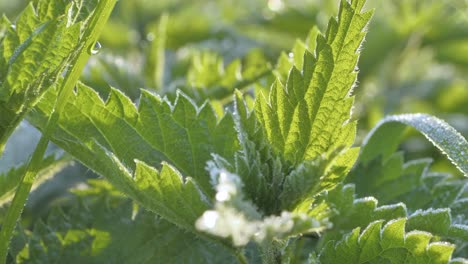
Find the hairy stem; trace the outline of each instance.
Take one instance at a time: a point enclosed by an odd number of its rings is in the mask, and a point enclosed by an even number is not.
[[[110,15],[117,0],[101,0],[98,4],[88,24],[84,34],[84,39],[79,47],[79,53],[72,62],[59,89],[59,94],[55,103],[54,109],[43,131],[43,134],[30,159],[26,170],[23,175],[12,202],[9,208],[0,233],[0,262],[6,263],[9,244],[12,237],[15,226],[20,217],[37,173],[41,167],[41,163],[49,142],[49,137],[56,125],[61,111],[65,106],[69,97],[83,70],[91,54],[89,50],[93,48],[104,26]]]

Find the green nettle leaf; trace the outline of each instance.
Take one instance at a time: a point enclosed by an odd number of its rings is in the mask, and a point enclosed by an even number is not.
[[[53,213],[46,224],[37,224],[33,236],[26,233],[27,243],[16,255],[19,263],[32,261],[55,262],[74,259],[84,263],[120,262],[139,263],[186,263],[230,263],[235,255],[240,263],[248,263],[243,250],[255,249],[266,263],[299,263],[301,257],[286,256],[288,251],[309,255],[309,263],[458,263],[452,256],[462,255],[468,240],[467,181],[428,172],[428,158],[404,163],[403,154],[395,151],[405,124],[415,127],[445,153],[462,172],[466,174],[467,140],[440,120],[424,115],[408,115],[385,118],[370,134],[361,150],[360,163],[352,170],[360,149],[353,146],[356,134],[356,122],[350,118],[354,100],[352,90],[356,83],[359,52],[372,11],[362,12],[366,0],[342,0],[337,18],[331,18],[324,36],[314,27],[304,42],[297,40],[290,55],[282,54],[273,73],[275,79],[267,97],[261,94],[249,102],[249,94],[235,91],[232,104],[217,100],[217,112],[210,102],[199,104],[194,102],[209,99],[223,99],[234,91],[251,85],[270,72],[264,60],[250,68],[236,59],[224,68],[223,58],[210,52],[195,56],[186,78],[187,85],[170,99],[143,89],[137,103],[116,89],[110,87],[108,99],[103,100],[95,90],[81,83],[76,85],[50,134],[50,139],[90,169],[105,177],[117,189],[91,182],[91,190],[81,192],[81,201],[86,205],[65,212]],[[12,116],[35,105],[27,120],[43,131],[54,111],[64,63],[72,48],[70,35],[79,37],[81,16],[93,2],[74,1],[65,7],[72,11],[68,17],[54,18],[55,4],[38,1],[43,8],[26,10],[14,30],[4,17],[0,24],[1,55],[0,74],[0,111],[3,102],[7,102],[6,115]],[[163,61],[147,70],[157,75],[153,81],[158,88],[163,84]],[[130,203],[117,193],[123,193],[150,211],[132,212]],[[41,95],[30,100],[31,104],[24,104],[30,91]],[[55,55],[51,45],[60,45],[64,53]],[[358,185],[342,184],[351,170],[350,180]],[[104,197],[94,198],[95,193],[111,193]],[[12,124],[1,115],[0,124]],[[38,22],[42,16],[52,17],[48,21]],[[28,58],[37,58],[41,63],[28,62]],[[163,57],[162,45],[157,52]],[[126,238],[128,243],[116,243]],[[25,71],[18,69],[24,63]],[[38,54],[43,48],[49,51]]]
[[[405,226],[409,223],[404,219],[397,219],[388,222],[384,226],[381,220],[372,222],[361,232],[361,228],[357,228],[345,236],[342,240],[335,242],[329,242],[326,247],[322,250],[318,258],[320,263],[424,263],[449,263],[455,247],[451,244],[442,242],[431,242],[433,237],[430,233],[418,231],[405,232]]]
[[[137,160],[137,166],[135,175],[136,179],[136,183],[139,190],[139,197],[143,196],[141,199],[143,204],[156,211],[161,215],[178,223],[182,221],[181,226],[189,227],[193,225],[194,221],[208,208],[209,201],[207,197],[204,197],[196,183],[190,178],[184,180],[182,175],[170,165],[164,164],[161,172]]]
[[[193,231],[195,219],[208,207],[213,192],[205,165],[213,153],[232,159],[238,144],[231,115],[227,114],[219,120],[210,105],[205,104],[198,108],[184,94],[179,94],[173,106],[167,99],[163,99],[147,91],[143,91],[138,108],[118,90],[112,89],[108,99],[105,103],[93,89],[78,83],[76,93],[69,100],[59,121],[59,125],[53,134],[53,140],[87,166],[107,178],[120,189],[149,209],[153,210],[170,221]],[[38,105],[37,111],[31,115],[30,120],[39,127],[43,126],[51,112],[56,92],[50,89]],[[181,206],[186,206],[186,210],[181,210]]]
[[[251,226],[253,231],[238,241],[232,232],[226,234],[211,230],[202,216],[197,228],[222,237],[232,236],[235,245],[244,245],[258,233],[265,233],[264,239],[257,236],[257,242],[275,238],[284,239],[305,232],[321,230],[326,226],[326,207],[316,210],[309,208],[313,197],[324,190],[331,189],[341,182],[354,163],[358,153],[356,148],[350,148],[354,140],[356,123],[349,120],[353,100],[349,93],[356,80],[356,66],[359,48],[365,34],[364,30],[371,16],[371,12],[361,13],[364,1],[354,1],[350,3],[342,1],[338,20],[331,19],[326,36],[319,35],[316,31],[310,35],[316,36],[315,55],[309,52],[305,46],[297,45],[293,51],[304,53],[304,60],[297,59],[291,69],[285,88],[280,81],[276,81],[271,90],[269,103],[261,97],[256,100],[255,112],[251,112],[239,94],[236,98],[235,121],[229,113],[219,120],[208,103],[198,107],[186,96],[180,92],[173,103],[143,90],[137,109],[130,99],[113,88],[106,102],[102,101],[96,92],[82,84],[77,85],[76,92],[69,100],[52,135],[52,140],[90,168],[107,178],[121,190],[140,203],[180,227],[193,231],[196,218],[216,200],[214,211],[205,212],[219,215],[229,223],[231,219],[245,219],[245,227]],[[245,184],[245,195],[248,206],[235,207],[230,203],[221,203],[213,192],[206,164],[212,159],[215,168],[238,175]],[[40,128],[44,126],[53,109],[55,90],[50,90],[39,103],[36,111],[30,115],[30,121]],[[294,67],[303,65],[303,72]],[[302,180],[308,181],[301,187]]]
[[[468,194],[468,178],[458,179],[450,175],[429,172],[428,167],[432,161],[428,159],[422,159],[411,161],[405,163],[403,159],[403,153],[399,152],[393,153],[396,149],[406,124],[413,126],[423,133],[453,160],[457,162],[459,168],[462,169],[464,163],[463,156],[466,140],[457,132],[443,121],[428,115],[415,114],[386,117],[367,137],[364,144],[358,165],[350,173],[349,181],[356,184],[356,190],[359,196],[374,196],[383,204],[389,204],[399,202],[405,203],[410,211],[414,212],[421,209],[442,208],[450,208],[454,223],[468,226],[468,210],[466,206],[466,198]]]
[[[35,226],[32,233],[24,233],[20,231],[15,240],[18,245],[16,257],[16,263],[52,263],[56,262],[83,263],[236,263],[228,251],[216,244],[206,242],[147,211],[143,210],[136,211],[130,200],[123,196],[108,183],[102,180],[94,180],[89,182],[89,188],[74,191],[76,196],[68,202],[69,206],[62,209],[55,209],[48,217],[46,222],[38,222]]]
[[[88,17],[90,10],[81,10],[82,1],[50,1],[40,0],[35,5],[30,4],[26,7],[13,25],[5,16],[1,19],[0,41],[0,113],[0,155],[3,150],[5,142],[27,112],[35,105],[47,88],[51,87],[66,68],[68,63],[74,55],[75,49],[79,42],[83,21]]]
[[[306,50],[304,54],[302,69],[295,68],[302,63],[295,62],[285,83],[277,81],[273,84],[268,100],[261,96],[257,100],[255,109],[260,122],[263,126],[269,143],[290,162],[297,164],[305,160],[310,160],[339,147],[349,148],[354,142],[356,123],[350,120],[350,113],[354,98],[349,95],[357,77],[356,65],[359,56],[358,51],[365,34],[365,29],[373,12],[360,13],[364,1],[354,1],[350,3],[342,1],[339,12],[338,19],[331,19],[325,36],[317,35],[315,55]]]
[[[360,159],[363,162],[367,162],[379,155],[385,160],[396,150],[400,141],[400,138],[406,126],[410,126],[416,129],[420,132],[450,159],[452,162],[464,175],[468,177],[468,142],[464,137],[449,125],[443,121],[435,117],[425,114],[405,114],[403,115],[389,116],[380,121],[369,134],[363,144],[364,146],[368,146],[363,149]]]
[[[405,219],[405,231],[408,232],[412,231],[425,232],[431,236],[436,236],[454,242],[458,248],[464,248],[468,235],[468,227],[467,222],[462,223],[458,223],[452,217],[450,209],[435,209],[419,210],[413,213],[408,213],[405,204],[401,203],[379,206],[376,198],[370,197],[354,199],[354,185],[349,184],[344,186],[340,186],[329,192],[323,194],[314,202],[317,204],[326,203],[331,209],[329,219],[333,226],[333,229],[327,231],[321,238],[319,248],[330,246],[331,241],[338,241],[345,237],[342,235],[349,232],[357,227],[363,229],[370,225],[375,221],[379,221],[383,224],[399,219]],[[324,256],[332,253],[328,251]]]
[[[227,169],[236,173],[246,184],[246,196],[253,201],[265,214],[280,213],[283,209],[307,211],[313,196],[324,190],[331,189],[342,181],[351,168],[358,155],[358,148],[349,148],[354,142],[356,123],[350,121],[350,112],[353,100],[349,93],[356,80],[356,65],[358,58],[358,51],[365,34],[365,28],[373,12],[360,13],[364,1],[355,1],[351,3],[343,1],[341,5],[338,20],[331,19],[325,36],[320,35],[316,29],[312,29],[306,44],[298,41],[293,49],[295,53],[292,63],[288,60],[279,63],[276,72],[279,78],[272,86],[268,100],[260,95],[256,100],[254,112],[246,105],[240,94],[236,95],[236,113],[241,149],[237,154],[235,165]],[[281,80],[281,76],[288,64],[290,68],[288,77],[284,84]],[[313,55],[306,47],[316,47]],[[298,70],[299,65],[303,71]]]
[[[236,123],[239,135],[240,150],[236,153],[235,158],[234,166],[226,162],[219,162],[219,159],[213,159],[219,168],[223,168],[238,175],[245,184],[244,189],[246,197],[259,207],[259,210],[263,211],[267,215],[280,212],[280,203],[278,195],[281,191],[281,186],[286,173],[290,166],[281,157],[274,154],[272,149],[266,140],[254,112],[250,112],[240,93],[236,93],[235,103]]]
[[[357,149],[349,149],[354,140],[356,123],[349,121],[352,101],[349,97],[349,92],[356,79],[355,69],[358,56],[357,52],[365,34],[364,30],[372,13],[360,13],[363,3],[357,1],[350,4],[342,1],[338,21],[332,19],[325,37],[314,31],[317,38],[316,57],[309,52],[305,45],[297,44],[294,51],[304,53],[304,60],[294,60],[285,87],[279,79],[274,83],[270,92],[270,101],[260,96],[255,103],[255,111],[251,111],[239,92],[235,97],[236,124],[239,135],[240,150],[236,153],[234,164],[216,156],[210,169],[221,172],[219,178],[230,175],[234,178],[233,182],[245,182],[245,187],[238,184],[215,185],[218,190],[214,210],[207,211],[197,222],[197,229],[225,238],[231,237],[234,245],[241,246],[253,240],[260,244],[265,243],[263,235],[266,223],[277,223],[273,225],[284,228],[283,223],[288,222],[293,226],[282,230],[271,231],[274,235],[265,241],[270,241],[274,238],[282,240],[303,233],[320,231],[327,227],[327,217],[328,209],[319,206],[315,208],[309,208],[315,196],[325,190],[334,188],[344,177],[351,168],[358,154]],[[232,190],[241,197],[219,201],[218,196],[223,197],[226,190]],[[314,225],[301,224],[300,219],[312,221]],[[339,107],[338,111],[332,110],[329,106],[332,102]],[[307,227],[293,232],[294,225]],[[297,71],[296,65],[303,66],[303,72]],[[327,125],[319,119],[329,119]],[[243,200],[244,196],[253,202]],[[321,80],[325,74],[327,80]],[[325,136],[319,138],[318,133]],[[292,214],[284,210],[294,211]]]
[[[348,180],[356,184],[356,191],[359,196],[374,196],[383,204],[390,204],[398,202],[404,202],[410,211],[415,211],[419,209],[440,208],[451,208],[455,220],[461,224],[468,220],[468,210],[462,209],[468,194],[468,179],[458,179],[450,175],[438,173],[429,172],[428,168],[431,162],[430,158],[411,161],[404,163],[402,153],[398,152],[390,156],[383,162],[380,157],[366,163],[359,163],[350,173]]]

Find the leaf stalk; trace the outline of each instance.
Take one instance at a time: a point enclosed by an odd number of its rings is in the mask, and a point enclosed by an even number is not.
[[[71,94],[91,54],[88,49],[94,46],[108,19],[117,1],[118,0],[101,0],[98,4],[88,23],[84,33],[84,42],[79,46],[77,55],[70,65],[70,66],[59,89],[59,93],[55,103],[54,109],[50,117],[39,141],[28,163],[27,169],[23,175],[12,202],[9,208],[0,232],[0,263],[6,263],[9,245],[16,224],[20,218],[29,193],[40,167],[49,142],[49,138],[57,124],[62,110],[66,105],[67,99]]]

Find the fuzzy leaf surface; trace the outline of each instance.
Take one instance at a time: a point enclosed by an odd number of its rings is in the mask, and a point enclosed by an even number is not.
[[[452,162],[464,175],[468,177],[468,143],[466,139],[452,127],[445,122],[433,116],[425,114],[406,114],[402,115],[389,116],[380,121],[368,135],[363,144],[364,146],[368,146],[363,149],[360,159],[365,163],[381,154],[384,160],[395,151],[400,141],[400,137],[407,125],[411,126],[421,133],[442,152],[449,158]]]
[[[38,222],[35,226],[32,233],[20,233],[16,238],[17,244],[24,244],[15,253],[17,263],[161,263],[235,263],[234,259],[227,250],[218,245],[206,242],[149,212],[144,210],[135,211],[131,201],[124,196],[107,182],[102,180],[94,180],[89,182],[89,188],[75,191],[75,197],[68,203],[72,205],[61,209],[55,209],[49,216],[46,222]]]
[[[205,165],[214,152],[230,159],[238,146],[232,118],[229,114],[219,120],[208,103],[198,108],[181,93],[173,104],[147,91],[142,92],[138,110],[130,99],[113,88],[107,101],[103,101],[96,92],[82,84],[78,84],[76,93],[69,100],[58,123],[59,125],[53,134],[53,141],[91,169],[106,177],[121,190],[149,209],[161,215],[170,221],[190,230],[194,230],[193,224],[209,203],[209,194],[213,193]],[[38,105],[37,111],[32,115],[30,121],[40,128],[44,125],[53,106],[54,92],[52,89]],[[192,210],[180,210],[181,206],[186,208]]]
[[[452,218],[451,210],[447,208],[441,209],[433,209],[419,210],[415,212],[408,212],[406,205],[402,203],[378,206],[378,200],[373,197],[368,197],[356,199],[354,191],[355,187],[351,183],[344,186],[340,185],[333,190],[323,194],[317,200],[313,206],[318,207],[321,203],[325,203],[331,210],[329,217],[330,221],[333,225],[333,229],[329,230],[322,235],[319,248],[325,245],[330,241],[335,241],[340,240],[342,235],[358,227],[362,229],[366,228],[369,224],[375,221],[380,221],[384,224],[390,221],[398,219],[406,219],[405,229],[407,232],[416,230],[425,232],[452,241],[462,250],[466,245],[466,241],[468,234],[468,227],[467,222],[461,223]]]
[[[396,219],[384,224],[382,220],[371,222],[361,233],[361,228],[357,228],[343,237],[341,240],[334,242],[329,242],[319,255],[319,263],[406,263],[410,264],[423,263],[430,263],[439,264],[451,263],[451,256],[454,249],[454,245],[444,242],[434,242],[430,240],[433,236],[429,233],[420,231],[415,231],[405,232],[405,226],[407,223],[405,219]]]
[[[41,0],[34,4],[29,4],[22,12],[14,24],[4,17],[1,19],[2,31],[0,41],[0,113],[0,153],[3,152],[4,145],[7,139],[25,115],[37,102],[45,91],[57,81],[69,62],[76,54],[75,50],[81,37],[81,27],[92,9],[83,9],[84,1],[47,1]],[[95,1],[88,1],[87,6],[91,7]]]
[[[319,35],[316,40],[315,56],[310,52],[306,50],[304,55],[302,72],[295,66],[291,68],[286,83],[277,80],[272,86],[268,101],[265,97],[259,96],[256,103],[256,113],[266,132],[268,141],[276,151],[294,164],[298,164],[304,160],[309,160],[340,147],[350,147],[354,141],[356,125],[354,122],[349,122],[353,98],[349,95],[357,77],[356,66],[359,55],[358,50],[365,35],[365,28],[373,12],[361,12],[364,1],[354,1],[350,3],[342,1],[340,7],[338,19],[331,18],[325,36]],[[300,66],[300,61],[294,64]]]

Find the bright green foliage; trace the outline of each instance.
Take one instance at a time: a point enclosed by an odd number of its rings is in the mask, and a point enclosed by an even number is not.
[[[10,169],[9,171],[4,174],[0,174],[0,206],[1,206],[11,201],[12,198],[26,167],[27,166],[23,165],[22,166],[15,168]],[[43,160],[41,169],[37,176],[37,179],[33,188],[33,189],[38,186],[43,182],[51,177],[60,171],[70,163],[70,158],[65,156],[57,159],[53,156],[49,156]]]
[[[234,166],[226,162],[219,164],[218,167],[223,168],[238,175],[244,184],[244,192],[247,198],[253,202],[261,210],[267,215],[280,212],[280,203],[278,195],[281,191],[281,186],[289,165],[280,157],[274,154],[272,149],[265,139],[254,112],[250,112],[240,93],[236,93],[235,103],[236,123],[239,135],[240,150],[236,153],[235,158]],[[219,163],[219,160],[215,159],[215,163]]]
[[[314,60],[310,60],[313,58],[309,52],[314,50],[315,52],[317,43],[316,41],[317,37],[320,33],[317,27],[313,27],[310,31],[304,43],[300,38],[296,40],[293,48],[289,54],[287,54],[284,52],[281,53],[277,63],[276,68],[274,72],[276,76],[283,84],[287,82],[288,76],[290,71],[293,66],[297,69],[302,69],[306,66],[303,64],[310,64],[314,63]],[[310,67],[311,65],[307,66]]]
[[[407,216],[407,210],[405,205],[401,203],[383,206],[378,206],[378,202],[375,198],[371,197],[356,199],[354,194],[355,186],[350,184],[345,186],[340,185],[333,190],[323,194],[317,199],[316,204],[327,203],[332,211],[330,220],[333,224],[333,230],[324,234],[323,242],[330,239],[326,237],[334,237],[333,233],[340,233],[348,231],[356,227],[364,228],[370,223],[377,220],[385,220],[387,221]]]
[[[206,162],[211,158],[211,153],[218,153],[226,157],[232,157],[237,147],[237,141],[233,126],[232,116],[228,115],[219,120],[210,106],[206,104],[198,108],[184,94],[179,94],[174,106],[167,100],[144,91],[140,99],[139,109],[136,109],[133,103],[119,91],[113,89],[110,96],[105,103],[98,94],[88,87],[79,83],[77,91],[69,101],[60,121],[60,129],[55,130],[54,137],[56,142],[90,168],[105,176],[120,189],[147,207],[185,228],[192,229],[195,219],[203,212],[209,199],[204,196],[213,193],[205,167]],[[52,89],[38,105],[45,114],[49,114],[53,106],[54,94]],[[31,121],[40,126],[44,124],[46,116],[35,114]],[[196,213],[190,214],[191,210],[180,210],[182,204],[190,202]],[[159,168],[164,160],[173,166],[164,166],[160,175],[152,166]],[[189,180],[182,177],[192,177],[195,181]],[[136,179],[132,179],[133,171]],[[166,204],[172,200],[172,204]]]
[[[317,36],[317,57],[306,51],[313,63],[303,63],[305,68],[303,75],[293,68],[288,81],[291,94],[283,93],[273,96],[277,90],[273,88],[270,97],[282,100],[294,100],[297,111],[280,104],[273,108],[283,113],[288,126],[299,122],[297,112],[306,114],[310,123],[304,122],[312,131],[312,135],[305,135],[311,143],[295,160],[286,149],[277,148],[276,142],[271,142],[271,127],[263,121],[267,116],[260,110],[251,113],[238,95],[236,106],[237,125],[229,113],[218,119],[208,103],[198,108],[184,95],[179,93],[174,103],[143,90],[138,109],[120,92],[113,90],[105,103],[89,88],[80,84],[64,109],[58,126],[52,137],[55,142],[93,170],[105,176],[121,190],[166,219],[186,229],[193,231],[194,217],[201,214],[211,202],[213,192],[205,166],[214,154],[220,157],[216,165],[221,169],[233,170],[247,185],[246,196],[259,208],[257,222],[263,217],[289,210],[297,209],[297,213],[308,214],[312,217],[322,215],[326,209],[310,210],[311,198],[325,189],[331,189],[344,178],[357,156],[357,149],[348,149],[353,142],[355,123],[350,123],[341,129],[342,124],[348,120],[352,101],[347,96],[356,78],[355,67],[358,56],[357,51],[364,36],[364,29],[372,13],[360,13],[364,1],[356,1],[351,4],[343,1],[338,21],[332,20],[326,37]],[[55,96],[52,90],[41,101],[30,119],[37,127],[43,127],[52,109]],[[325,142],[317,138],[319,124],[323,118],[329,119],[326,135],[336,128],[340,131],[338,138],[328,138]],[[331,111],[329,104],[336,99],[344,107],[339,111]],[[173,166],[163,166],[161,174],[151,167],[161,168],[161,162],[167,162]],[[322,227],[323,225],[314,224],[303,230]],[[179,208],[183,203],[189,203],[184,211]],[[338,76],[344,73],[349,73],[345,79]],[[330,61],[336,61],[336,65],[328,67]],[[259,108],[263,98],[255,103]],[[297,133],[291,131],[291,141]],[[293,229],[288,234],[301,233]],[[175,168],[185,177],[184,181]],[[304,129],[292,125],[293,129]],[[308,183],[300,184],[306,178]],[[275,222],[289,221],[279,219]]]
[[[354,192],[354,185],[340,186],[329,192],[321,196],[316,202],[318,204],[323,203],[327,203],[331,210],[330,218],[333,228],[324,234],[320,242],[323,246],[327,242],[340,239],[344,233],[348,232],[357,227],[363,229],[375,221],[383,221],[383,223],[397,219],[405,219],[407,232],[416,230],[425,232],[447,239],[455,241],[458,247],[463,248],[468,238],[468,227],[467,222],[461,223],[457,223],[456,219],[452,219],[450,209],[437,209],[419,210],[413,213],[407,211],[406,205],[402,203],[388,205],[378,206],[378,200],[373,197],[369,197],[356,199]],[[439,197],[432,197],[436,199]]]
[[[34,106],[46,89],[54,84],[62,73],[73,56],[73,52],[78,45],[81,33],[82,20],[87,18],[90,12],[88,8],[84,8],[82,1],[44,1],[40,0],[35,5],[31,4],[27,6],[18,18],[15,24],[11,24],[6,17],[2,17],[0,29],[0,112],[0,154],[7,139],[28,111]],[[94,1],[88,1],[87,5],[91,7]]]
[[[161,161],[167,161],[186,175],[195,178],[207,193],[212,192],[205,168],[206,161],[210,159],[211,153],[217,153],[226,157],[232,157],[237,146],[232,117],[227,115],[220,119],[215,114],[210,105],[205,104],[198,108],[184,94],[179,94],[174,106],[167,100],[154,95],[147,91],[143,91],[138,110],[127,97],[117,90],[112,90],[108,99],[105,103],[92,89],[80,83],[77,88],[77,92],[69,101],[54,137],[58,140],[68,142],[66,149],[75,155],[83,162],[98,172],[102,173],[99,163],[94,162],[93,145],[99,148],[113,153],[124,164],[130,168],[135,169],[134,159],[143,161],[153,166],[160,167]],[[53,105],[54,92],[49,92],[40,103],[38,109],[46,115],[50,113]],[[31,121],[40,126],[44,120],[44,115],[34,115]],[[130,145],[120,139],[132,140]],[[77,143],[75,139],[85,144]],[[89,149],[85,152],[82,148]]]
[[[90,48],[95,46],[98,36],[110,14],[116,1],[112,0],[104,0],[97,3],[91,16],[85,15],[83,19],[90,20],[83,23],[86,27],[81,34],[81,22],[74,24],[79,19],[84,8],[84,4],[79,1],[71,3],[62,2],[52,3],[44,1],[38,3],[36,11],[31,4],[25,9],[12,28],[12,32],[10,41],[7,36],[2,39],[1,48],[1,54],[4,60],[0,78],[4,80],[2,84],[0,95],[0,101],[4,102],[3,110],[7,112],[3,125],[4,130],[0,136],[0,151],[3,151],[5,143],[8,137],[24,116],[34,105],[42,93],[63,75],[64,77],[63,85],[57,88],[59,92],[51,114],[46,123],[42,136],[37,144],[19,181],[14,197],[5,217],[0,234],[0,258],[2,262],[7,260],[8,247],[15,227],[20,217],[36,176],[40,172],[42,163],[49,141],[50,132],[55,126],[66,100],[72,92],[81,72],[85,66],[87,59],[91,54]],[[39,25],[41,18],[48,19],[50,15],[54,18]],[[44,78],[50,82],[46,87],[42,87]],[[56,34],[48,29],[49,24],[53,30],[59,29]],[[65,59],[71,59],[65,65]],[[58,20],[61,18],[67,18],[67,20]],[[39,37],[43,31],[45,35]],[[6,65],[6,60],[11,54]],[[63,46],[61,40],[65,40]]]
[[[203,195],[198,187],[191,178],[183,179],[183,176],[175,169],[169,165],[164,163],[160,173],[155,169],[137,160],[137,165],[135,175],[136,186],[138,189],[138,199],[144,206],[156,212],[172,222],[184,227],[188,228],[192,227],[194,222],[208,207],[209,202],[207,197]]]
[[[345,236],[342,240],[335,242],[330,242],[322,251],[319,256],[319,263],[405,263],[449,263],[454,246],[447,243],[439,242],[430,242],[433,237],[430,233],[418,231],[405,232],[405,227],[407,223],[405,219],[397,219],[384,224],[382,220],[376,221],[371,223],[361,232],[361,228],[357,228]]]
[[[359,13],[363,3],[356,1],[351,4],[343,1],[338,21],[332,19],[326,37],[321,36],[315,29],[310,33],[308,43],[312,43],[311,38],[317,37],[315,55],[309,52],[305,45],[298,41],[293,51],[304,55],[302,60],[300,55],[296,54],[285,85],[279,80],[274,83],[270,91],[269,102],[261,96],[255,101],[255,112],[251,113],[238,94],[236,101],[236,110],[240,135],[241,150],[236,156],[235,171],[247,185],[246,195],[251,199],[266,213],[279,213],[283,209],[296,209],[307,212],[312,197],[323,190],[332,188],[339,183],[350,169],[358,153],[357,148],[349,149],[354,140],[355,130],[355,121],[342,126],[349,118],[352,101],[348,93],[356,79],[355,68],[358,56],[357,51],[365,34],[364,30],[372,13]],[[280,61],[277,73],[280,77],[290,61]],[[332,101],[334,106],[343,105],[339,112],[331,109]],[[295,66],[303,67],[302,74]],[[329,65],[335,60],[337,65]],[[346,72],[346,77],[340,78]],[[326,125],[322,122],[327,119]]]
[[[418,209],[439,208],[451,208],[455,221],[459,223],[467,223],[468,211],[465,205],[468,194],[468,180],[464,179],[457,179],[448,175],[429,172],[428,167],[432,161],[428,159],[423,159],[411,161],[404,163],[402,153],[397,152],[384,161],[379,158],[374,159],[366,164],[360,163],[353,170],[350,174],[349,181],[355,183],[357,193],[361,196],[374,196],[383,204],[389,204],[399,202],[405,203],[410,211],[414,211]]]
[[[263,97],[259,97],[256,103],[256,113],[265,130],[269,142],[277,152],[281,153],[286,160],[290,161],[294,164],[298,164],[304,160],[310,160],[341,147],[349,148],[354,142],[356,122],[349,122],[353,99],[350,95],[351,88],[356,80],[357,73],[355,69],[358,58],[358,50],[365,35],[365,28],[373,12],[360,13],[365,1],[354,1],[350,3],[342,1],[338,20],[331,19],[325,36],[318,35],[315,56],[309,51],[305,51],[302,72],[295,67],[291,69],[287,80],[284,84],[278,81],[273,84],[268,101]],[[300,66],[301,63],[296,62],[294,66]],[[346,154],[356,156],[356,151],[352,154]]]
[[[193,235],[183,231],[172,224],[147,211],[141,210],[136,211],[130,200],[122,195],[107,183],[100,180],[89,182],[90,188],[84,190],[76,191],[77,199],[64,211],[59,209],[51,213],[46,222],[39,222],[35,227],[32,233],[24,233],[18,236],[15,242],[18,253],[16,259],[18,263],[54,263],[58,262],[81,263],[235,263],[229,253],[223,248],[215,244],[204,242]]]
[[[237,99],[237,110],[241,135],[242,150],[236,163],[236,172],[247,185],[258,189],[246,191],[252,199],[261,199],[257,204],[267,212],[278,212],[284,209],[307,211],[312,197],[323,190],[332,188],[343,179],[357,157],[358,152],[356,148],[348,149],[354,142],[356,123],[349,121],[353,100],[349,93],[356,79],[355,69],[358,57],[358,50],[365,34],[364,30],[371,16],[371,12],[361,13],[363,2],[356,1],[351,4],[343,1],[338,19],[331,19],[326,36],[319,35],[316,29],[311,31],[307,45],[297,41],[293,51],[293,62],[282,56],[278,64],[277,74],[279,78],[272,86],[268,101],[260,95],[255,102],[255,113],[250,113],[241,100]],[[291,67],[287,78],[283,83],[281,80],[287,66]],[[307,47],[316,48],[313,55]]]
[[[240,177],[245,184],[245,194],[266,215],[280,213],[284,210],[288,210],[308,213],[311,200],[314,196],[325,190],[334,188],[342,179],[354,161],[352,157],[347,161],[348,155],[339,155],[339,150],[329,154],[328,157],[318,157],[313,160],[306,160],[295,166],[274,153],[264,136],[262,128],[256,118],[255,113],[250,111],[243,101],[241,95],[236,94],[236,114],[241,150],[236,153],[234,165],[215,159],[218,168],[224,168],[233,172]],[[352,151],[349,153],[358,154]]]
[[[429,172],[430,159],[424,159],[416,160],[404,163],[403,154],[399,152],[393,153],[399,144],[398,140],[404,129],[404,125],[396,122],[408,123],[421,131],[446,153],[452,161],[456,161],[461,171],[467,159],[463,157],[466,146],[466,140],[452,128],[435,117],[424,115],[406,115],[387,118],[369,134],[363,147],[359,164],[351,172],[349,180],[356,184],[356,189],[359,196],[375,196],[382,204],[389,204],[404,201],[411,213],[419,209],[440,208],[450,208],[454,223],[462,225],[468,225],[468,207],[466,207],[466,199],[468,195],[468,182],[466,178],[459,179],[446,175]]]
[[[467,145],[463,137],[440,120],[424,115],[398,116],[384,119],[365,141],[358,164],[352,170],[360,149],[353,146],[356,134],[356,122],[351,119],[359,53],[372,12],[363,12],[364,0],[342,0],[337,18],[332,18],[323,36],[315,26],[304,42],[297,40],[290,54],[283,53],[272,72],[262,54],[254,52],[224,65],[229,60],[216,53],[195,51],[183,77],[173,69],[164,69],[166,54],[173,56],[165,47],[171,24],[162,15],[156,43],[150,44],[149,61],[143,60],[145,76],[127,84],[155,88],[159,95],[150,90],[116,87],[121,90],[134,92],[127,95],[114,88],[96,88],[78,83],[57,116],[53,114],[61,84],[62,64],[41,64],[24,76],[12,74],[10,86],[1,90],[0,98],[14,96],[17,91],[27,90],[21,81],[37,77],[43,66],[57,69],[51,81],[57,84],[46,92],[39,90],[41,98],[27,119],[54,142],[90,169],[109,180],[113,187],[102,181],[91,182],[89,189],[77,192],[78,206],[51,213],[46,222],[37,224],[32,234],[19,232],[11,252],[19,263],[39,262],[122,263],[228,263],[258,263],[260,256],[264,263],[315,263],[448,263],[452,257],[465,257],[468,239],[467,180],[428,172],[430,161],[425,159],[404,163],[403,153],[395,153],[404,126],[398,123],[408,124],[418,129],[437,146],[465,173]],[[75,28],[78,37],[82,29],[49,22],[28,33],[30,43],[44,34],[50,37],[55,31],[49,31],[49,24],[61,30]],[[4,44],[10,31],[8,21],[4,19],[0,27],[0,39]],[[100,68],[118,64],[116,57],[108,56],[109,61],[94,69],[103,74]],[[89,10],[78,1],[70,4],[71,11]],[[183,56],[192,51],[185,47],[174,56]],[[268,77],[274,78],[270,91],[266,90]],[[67,18],[73,22],[81,20],[72,14]],[[357,185],[343,183],[351,170],[349,181]],[[122,198],[121,192],[137,203]],[[116,68],[108,67],[114,78]],[[59,117],[50,126],[50,117]],[[179,87],[180,91],[171,91],[172,86]],[[130,67],[121,62],[120,69]],[[14,55],[13,62],[22,57]],[[56,58],[65,61],[65,55]],[[466,261],[460,258],[452,263]]]

